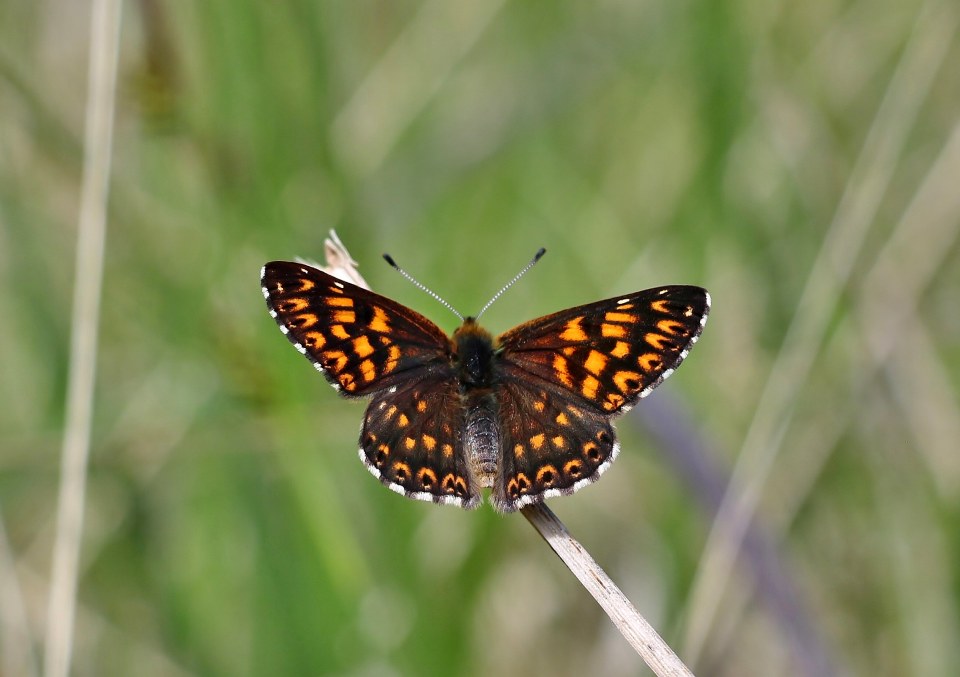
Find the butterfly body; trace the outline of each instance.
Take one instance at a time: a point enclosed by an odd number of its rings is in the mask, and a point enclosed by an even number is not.
[[[474,389],[483,388],[490,388],[493,384],[495,376],[494,369],[495,353],[492,335],[477,324],[475,319],[468,317],[460,327],[453,333],[452,342],[455,347],[454,361],[458,372],[458,377],[461,387],[465,394]]]
[[[495,337],[469,317],[449,336],[420,314],[393,301],[304,264],[278,261],[263,266],[262,288],[270,312],[288,338],[345,397],[372,396],[360,429],[360,460],[389,488],[410,498],[475,508],[481,502],[481,489],[490,487],[493,506],[504,513],[553,496],[571,493],[596,480],[617,456],[619,446],[610,420],[648,394],[678,366],[700,334],[709,309],[709,295],[700,287],[668,286],[572,308],[533,320]]]

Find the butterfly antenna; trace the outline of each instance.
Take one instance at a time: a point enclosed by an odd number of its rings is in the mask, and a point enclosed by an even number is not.
[[[479,312],[476,317],[477,319],[505,292],[512,286],[527,272],[535,265],[546,252],[545,248],[540,248],[531,260],[515,277],[496,293]]]
[[[462,322],[464,319],[463,315],[458,312],[454,307],[437,294],[421,283],[404,270],[398,266],[391,256],[386,253],[382,255],[386,262],[417,287],[432,297],[456,315]]]

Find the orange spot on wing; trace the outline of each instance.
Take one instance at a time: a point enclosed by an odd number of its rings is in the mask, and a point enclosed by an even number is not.
[[[531,485],[529,479],[525,474],[521,472],[516,474],[515,478],[516,484],[518,490],[521,494],[529,492]]]
[[[569,425],[569,420],[567,416],[562,411],[555,417],[555,421],[560,425],[564,426]]]
[[[540,400],[536,400],[533,405],[534,409],[538,412],[543,412],[545,408],[545,402]]]
[[[427,411],[427,402],[422,399],[417,401],[416,406],[418,412],[423,413]]]
[[[397,425],[402,428],[407,426],[409,422],[407,416],[401,413],[397,420]]]
[[[668,301],[661,299],[651,302],[650,306],[654,311],[665,314],[670,314],[671,312]]]
[[[437,477],[435,472],[429,468],[421,468],[418,472],[418,478],[422,487],[429,490],[436,486],[437,482]]]
[[[538,450],[542,447],[545,440],[545,435],[541,433],[531,437],[529,441],[534,450]]]
[[[409,480],[411,476],[409,464],[397,461],[393,465],[393,472],[395,477],[398,482],[403,483]]]
[[[447,473],[444,477],[442,481],[442,486],[445,493],[450,494],[456,494],[456,483],[457,481],[455,477],[452,473]]]
[[[404,438],[404,445],[407,450],[412,450],[416,447],[416,442],[414,438],[408,436]]]
[[[398,364],[401,353],[399,346],[393,344],[388,347],[388,358],[384,366],[383,372],[386,374],[393,371]]]
[[[556,481],[558,472],[555,467],[551,465],[545,465],[537,471],[536,479],[538,483],[546,487],[552,486]]]
[[[682,333],[683,328],[682,324],[673,320],[665,319],[657,322],[657,327],[665,333],[673,335]]]
[[[353,349],[359,358],[365,358],[372,354],[375,349],[370,344],[369,339],[365,336],[361,336],[353,341]]]
[[[618,388],[625,394],[637,390],[642,382],[641,374],[629,371],[619,371],[614,374],[613,379]]]
[[[605,323],[601,325],[601,333],[603,337],[611,337],[622,338],[627,335],[627,329],[621,325]]]
[[[453,454],[453,446],[449,444],[442,444],[442,452],[444,456],[450,458]]]
[[[664,350],[666,345],[663,345],[671,340],[666,337],[656,333],[652,332],[645,334],[644,338],[647,343],[657,350]]]
[[[330,332],[333,336],[342,340],[348,339],[350,336],[349,334],[342,325],[337,324],[330,327]]]
[[[581,389],[581,393],[588,399],[595,399],[600,384],[598,380],[591,376],[587,376],[583,381]]]
[[[368,326],[371,331],[382,333],[390,333],[391,331],[388,320],[389,320],[387,313],[381,308],[377,306],[373,306],[373,317]]]
[[[557,435],[551,438],[551,442],[555,448],[559,449],[563,449],[566,444],[566,439],[561,435]]]
[[[309,304],[307,300],[303,298],[290,298],[279,302],[277,305],[278,310],[285,313],[294,313],[306,309]]]
[[[601,454],[597,445],[593,442],[586,442],[583,446],[583,451],[585,456],[591,461],[596,462],[600,460]]]
[[[345,296],[337,296],[335,297],[328,297],[323,300],[325,304],[330,307],[343,307],[348,308],[353,307],[354,304],[353,299]]]
[[[660,369],[662,366],[662,359],[657,353],[647,353],[642,355],[638,359],[638,364],[645,372],[649,372]]]
[[[314,282],[306,278],[302,278],[298,280],[300,287],[297,291],[299,293],[305,292],[310,290],[314,288],[315,286]]]
[[[602,406],[607,411],[613,411],[620,407],[626,399],[620,394],[611,392],[607,394],[606,398]]]
[[[422,437],[423,444],[427,451],[433,451],[436,446],[436,438],[426,434],[425,433]]]
[[[566,323],[564,331],[559,335],[562,340],[574,342],[582,342],[588,340],[588,337],[581,325],[584,318],[582,316],[570,320]]]
[[[522,458],[525,454],[525,448],[521,443],[516,443],[514,449],[514,453],[517,458]]]
[[[363,377],[366,382],[370,382],[374,380],[376,376],[376,368],[374,364],[371,360],[364,360],[359,367]]]
[[[356,315],[354,311],[350,310],[340,310],[333,313],[331,319],[333,322],[346,323],[354,323],[356,320]]]
[[[587,358],[584,363],[586,370],[598,376],[603,371],[609,359],[601,353],[595,350],[591,350],[589,353]]]
[[[571,378],[567,361],[565,358],[559,355],[554,355],[553,367],[556,378],[567,387],[573,387],[573,383]]]
[[[637,316],[629,313],[613,312],[607,312],[605,315],[605,320],[609,322],[618,322],[633,323],[637,321]]]
[[[622,358],[630,353],[630,344],[626,342],[622,341],[617,341],[614,347],[610,352],[610,355],[616,358]]]
[[[314,331],[308,332],[302,337],[301,342],[305,347],[315,349],[321,348],[325,345],[326,340],[322,333]]]
[[[323,353],[324,363],[324,367],[338,372],[345,368],[349,361],[349,358],[341,351],[328,351]]]
[[[303,313],[293,317],[290,321],[291,325],[299,329],[306,329],[318,323],[318,318],[315,314],[309,313]]]

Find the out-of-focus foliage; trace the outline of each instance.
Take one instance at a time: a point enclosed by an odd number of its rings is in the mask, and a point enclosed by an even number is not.
[[[660,283],[696,283],[711,289],[715,308],[702,340],[678,374],[653,396],[676,399],[722,469],[734,468],[752,429],[772,466],[759,484],[758,522],[781,548],[784,570],[838,673],[866,675],[952,675],[960,661],[960,294],[958,256],[960,149],[960,5],[946,1],[676,2],[226,1],[184,2],[125,2],[93,438],[77,618],[75,675],[634,675],[643,670],[621,637],[521,517],[462,511],[404,500],[381,487],[357,461],[356,436],[364,405],[340,399],[281,336],[263,306],[257,271],[270,258],[321,257],[325,232],[334,226],[373,287],[454,329],[455,318],[379,261],[384,250],[465,313],[474,312],[543,245],[549,255],[483,317],[495,333],[549,311]],[[25,671],[41,652],[63,425],[88,56],[88,2],[10,0],[0,4],[0,351],[0,672]],[[601,483],[551,505],[696,672],[717,675],[804,674],[743,560],[719,581],[721,609],[696,649],[689,629],[708,613],[695,590],[712,519],[635,418],[620,423],[624,452]],[[27,625],[10,601],[22,598]]]

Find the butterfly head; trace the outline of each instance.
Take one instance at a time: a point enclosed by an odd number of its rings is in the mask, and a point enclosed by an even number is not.
[[[473,317],[467,317],[462,324],[454,333],[452,338],[456,352],[456,363],[459,370],[460,381],[466,388],[480,388],[489,387],[492,383],[492,366],[495,352],[492,335],[481,327]]]

